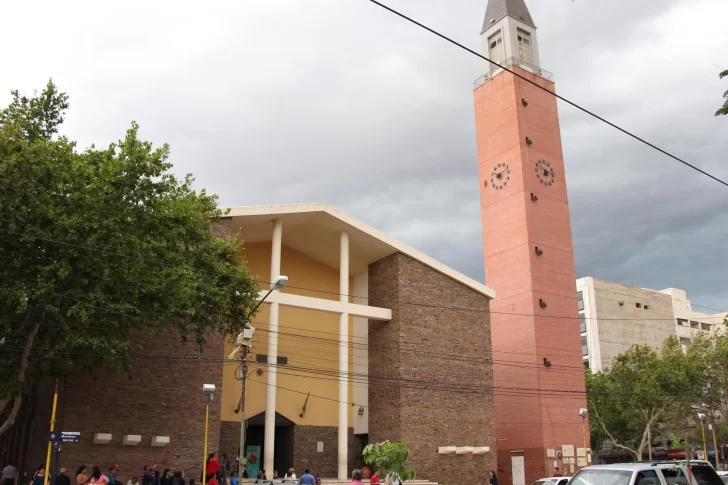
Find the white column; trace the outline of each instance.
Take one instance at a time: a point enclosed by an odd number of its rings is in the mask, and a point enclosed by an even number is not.
[[[339,408],[338,431],[338,480],[346,480],[348,473],[347,465],[348,451],[348,415],[350,408],[348,401],[349,350],[348,346],[349,334],[349,313],[340,313],[339,336]],[[341,233],[340,252],[340,302],[349,302],[349,237],[347,233]]]
[[[279,303],[269,303],[269,318],[268,323],[269,327],[267,357],[268,355],[265,419],[264,431],[265,435],[263,470],[264,468],[268,477],[273,477],[275,434],[276,394],[277,376],[276,366],[277,362]],[[272,283],[280,274],[282,237],[282,223],[279,219],[274,221],[272,241],[271,272],[270,282]]]

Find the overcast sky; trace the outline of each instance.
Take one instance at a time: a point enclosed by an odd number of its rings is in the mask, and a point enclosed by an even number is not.
[[[123,2],[13,2],[3,5],[1,99],[6,105],[12,88],[30,93],[51,78],[72,97],[64,134],[84,145],[104,145],[122,137],[132,120],[140,122],[142,137],[157,143],[170,143],[176,172],[195,174],[198,186],[219,194],[224,206],[325,201],[482,282],[483,270],[472,82],[485,71],[485,62],[395,17],[366,0],[241,0],[200,2],[127,0]],[[728,117],[714,117],[728,82],[718,80],[718,71],[728,68],[728,1],[718,0],[527,0],[537,26],[542,68],[554,72],[558,92],[719,177],[728,180]],[[693,303],[728,310],[728,189],[571,108],[559,104],[578,275],[660,289],[673,286],[686,289]],[[391,5],[478,51],[486,0],[384,0]]]

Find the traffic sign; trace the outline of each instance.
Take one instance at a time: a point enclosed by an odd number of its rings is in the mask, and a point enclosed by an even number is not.
[[[71,442],[76,443],[76,442],[80,442],[81,433],[79,432],[68,432],[62,431],[61,434],[61,441],[65,443]]]
[[[60,441],[61,437],[59,432],[50,432],[49,435],[49,441],[52,442],[56,443]]]

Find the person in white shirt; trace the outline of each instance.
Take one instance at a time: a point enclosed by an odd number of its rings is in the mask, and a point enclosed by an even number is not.
[[[283,482],[290,481],[294,481],[294,483],[297,479],[296,475],[293,468],[292,467],[284,477]]]
[[[9,463],[2,471],[2,485],[14,485],[17,472],[16,468],[11,464],[13,463]]]

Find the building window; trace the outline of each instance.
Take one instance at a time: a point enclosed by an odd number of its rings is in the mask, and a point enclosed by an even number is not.
[[[583,292],[581,291],[580,290],[577,294],[578,310],[580,311],[584,310],[584,307]]]
[[[680,326],[688,326],[688,320],[684,319],[677,318],[677,325]]]
[[[499,30],[493,35],[488,39],[489,49],[489,55],[491,60],[497,63],[502,65],[505,59],[504,50],[503,40],[501,31]]]
[[[701,323],[701,329],[706,331],[710,331],[710,325],[706,323],[702,322]]]
[[[528,63],[533,63],[533,59],[531,43],[531,34],[519,28],[517,31],[518,44],[519,54],[520,59]]]
[[[582,339],[582,355],[584,356],[588,356],[588,351],[587,338],[586,336],[582,336],[581,341]]]
[[[649,308],[649,306],[645,304],[644,307],[645,310],[648,310]]]
[[[580,329],[581,333],[586,333],[587,331],[585,318],[585,314],[583,313],[579,313],[580,325]]]
[[[636,303],[636,308],[642,308],[642,304],[640,303]]]
[[[691,343],[691,339],[686,337],[679,337],[679,343],[682,345],[690,345]]]
[[[267,363],[268,359],[267,355],[263,354],[256,354],[256,362],[259,363]],[[277,358],[277,365],[287,365],[287,357],[279,356]]]
[[[699,322],[695,321],[690,321],[690,327],[694,329],[699,329],[700,327],[700,326]]]
[[[589,361],[590,360],[586,359],[583,361],[585,369],[589,369]]]

